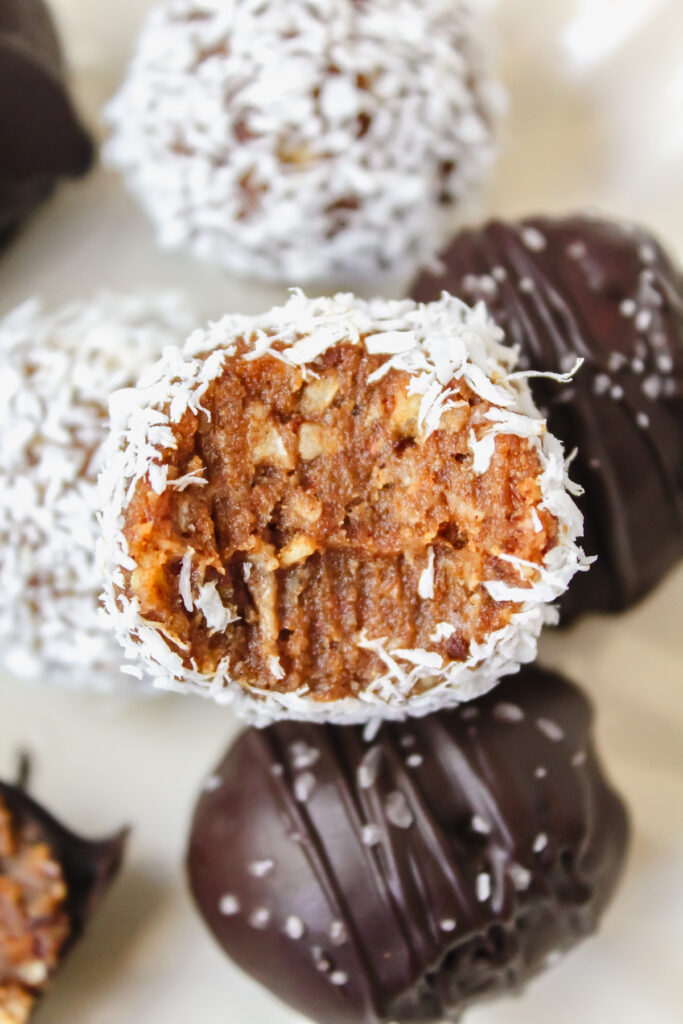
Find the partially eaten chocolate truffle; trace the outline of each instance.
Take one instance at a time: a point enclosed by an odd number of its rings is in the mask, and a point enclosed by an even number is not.
[[[514,372],[515,357],[484,313],[451,298],[429,305],[359,301],[348,295],[312,300],[297,292],[286,306],[257,317],[230,316],[191,336],[184,350],[169,350],[137,388],[113,399],[114,435],[102,482],[103,521],[108,558],[106,604],[120,638],[170,687],[199,690],[233,703],[240,711],[265,718],[285,715],[359,721],[377,715],[416,714],[482,693],[532,655],[549,603],[562,592],[582,560],[575,541],[582,522],[569,495],[562,451],[533,406],[525,377]]]
[[[236,963],[291,1006],[321,1024],[456,1021],[464,1009],[482,999],[517,990],[563,952],[594,931],[620,877],[629,835],[624,807],[605,780],[592,746],[590,705],[578,689],[553,674],[534,667],[509,680],[475,704],[400,724],[384,724],[375,738],[366,741],[362,729],[286,723],[244,733],[208,780],[196,810],[188,850],[189,880],[198,908],[223,949]]]
[[[503,327],[508,342],[519,347],[522,365],[539,371],[565,371],[580,356],[585,363],[569,387],[559,387],[545,379],[531,381],[536,399],[549,414],[549,427],[568,448],[578,450],[571,474],[586,490],[579,503],[585,517],[585,548],[599,558],[587,577],[578,577],[560,601],[564,619],[586,611],[620,611],[646,595],[683,556],[683,274],[654,237],[647,231],[628,225],[581,216],[556,219],[536,218],[509,224],[496,221],[458,235],[442,255],[442,272],[420,276],[412,290],[413,297],[426,302],[446,290],[468,302],[483,300],[494,319]]]
[[[119,869],[124,851],[125,832],[101,842],[89,842],[68,831],[29,797],[23,788],[0,783],[0,1021],[4,1024],[27,1024],[37,999],[44,994],[54,973],[73,944],[81,935],[88,919]]]
[[[0,5],[0,247],[7,241],[30,213],[50,192],[59,178],[80,175],[89,168],[92,152],[90,140],[81,126],[68,94],[61,48],[51,16],[43,0],[4,0]]]

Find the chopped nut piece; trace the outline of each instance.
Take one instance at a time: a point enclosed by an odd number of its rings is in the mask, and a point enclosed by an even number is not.
[[[34,999],[44,988],[50,975],[57,965],[62,948],[69,936],[70,924],[66,909],[67,890],[61,867],[52,857],[50,850],[37,826],[31,823],[15,826],[5,802],[0,797],[0,1024],[24,1024],[29,1018]]]

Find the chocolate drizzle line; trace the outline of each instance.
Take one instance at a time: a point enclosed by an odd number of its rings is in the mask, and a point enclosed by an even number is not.
[[[424,274],[412,285],[411,296],[427,302],[446,290],[470,303],[481,299],[505,331],[509,343],[519,346],[523,366],[537,370],[565,371],[578,355],[586,361],[570,386],[532,378],[531,383],[540,406],[548,409],[550,430],[564,441],[567,452],[579,448],[572,474],[587,492],[579,501],[586,519],[585,550],[599,557],[591,572],[575,579],[560,603],[565,620],[584,610],[620,611],[647,594],[683,554],[683,276],[656,240],[644,230],[579,215],[563,219],[533,218],[516,223],[493,222],[457,235],[442,256],[442,274]]]
[[[575,687],[543,669],[531,668],[508,680],[474,705],[405,723],[383,725],[374,741],[364,742],[362,729],[283,722],[262,731],[247,730],[227,754],[197,806],[188,851],[189,880],[197,905],[220,944],[237,963],[288,1003],[322,1024],[455,1020],[471,1001],[519,986],[545,966],[548,956],[564,950],[594,929],[621,873],[628,832],[623,806],[604,779],[590,742],[591,714],[587,701]]]

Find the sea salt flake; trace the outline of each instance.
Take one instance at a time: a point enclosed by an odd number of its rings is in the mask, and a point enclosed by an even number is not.
[[[532,878],[532,873],[521,865],[512,862],[508,867],[508,874],[512,881],[515,888],[519,891],[523,891],[529,888]]]
[[[382,757],[382,750],[380,746],[376,746],[371,748],[365,753],[357,770],[357,779],[359,787],[364,790],[373,787],[377,779],[379,767]]]
[[[547,738],[554,742],[561,742],[564,738],[564,732],[560,726],[553,720],[541,717],[536,720],[536,726]]]
[[[314,775],[310,772],[305,772],[295,778],[293,787],[296,800],[301,803],[306,803],[312,795],[316,785],[316,780]]]
[[[546,833],[539,833],[534,840],[532,848],[534,853],[540,853],[547,847],[548,843],[548,838]]]
[[[502,722],[515,723],[523,721],[525,716],[523,710],[517,705],[511,702],[497,702],[494,706],[492,711],[493,717]]]
[[[635,324],[636,330],[643,333],[648,331],[652,325],[653,319],[652,311],[643,309],[638,312],[635,318]]]
[[[485,902],[490,898],[492,890],[491,881],[491,876],[486,872],[480,872],[476,877],[475,885],[476,889],[476,897],[479,902]]]
[[[388,796],[385,803],[385,809],[388,820],[397,828],[406,829],[410,828],[414,822],[413,816],[404,794],[399,791],[393,791]]]
[[[311,948],[311,952],[315,968],[322,973],[327,973],[331,967],[331,963],[329,959],[325,954],[321,947],[315,946]]]
[[[249,916],[248,921],[250,926],[258,930],[263,930],[267,928],[271,920],[271,913],[266,907],[258,907]]]
[[[297,941],[303,938],[306,930],[303,922],[298,916],[292,915],[286,918],[284,928],[285,934],[291,939]]]
[[[271,873],[274,867],[274,861],[270,858],[266,859],[252,861],[248,866],[248,871],[251,876],[255,878],[262,878]]]
[[[526,247],[533,251],[538,252],[546,248],[546,238],[537,228],[530,226],[526,226],[522,228],[521,235],[523,241]]]
[[[593,383],[593,390],[596,395],[601,395],[607,393],[612,385],[611,379],[605,374],[600,373],[595,376]]]
[[[241,906],[239,899],[233,893],[226,893],[219,899],[219,910],[222,915],[229,916],[234,916],[240,912]]]
[[[362,826],[361,834],[361,838],[364,845],[370,847],[376,845],[381,842],[381,832],[377,825],[372,824]]]
[[[296,741],[290,745],[289,750],[293,767],[297,770],[303,770],[311,767],[320,759],[320,750],[302,741]]]

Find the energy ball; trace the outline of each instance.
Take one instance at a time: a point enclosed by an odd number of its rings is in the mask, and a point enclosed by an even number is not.
[[[648,230],[582,215],[556,219],[538,217],[515,223],[493,222],[458,235],[442,255],[442,272],[420,276],[412,290],[413,297],[426,302],[446,290],[470,303],[482,299],[510,342],[519,348],[523,365],[541,371],[563,371],[580,356],[585,362],[570,387],[558,387],[543,378],[532,381],[535,398],[549,415],[549,426],[569,450],[578,449],[571,473],[586,491],[579,503],[586,520],[585,548],[599,559],[587,577],[578,577],[560,601],[565,621],[584,611],[616,612],[628,608],[653,589],[683,555],[683,273]]]
[[[494,133],[503,95],[491,76],[482,32],[466,0],[295,0],[266,4],[252,0],[167,0],[152,11],[143,29],[127,79],[105,113],[113,131],[104,156],[123,173],[130,188],[153,221],[162,247],[181,248],[238,274],[299,285],[311,280],[359,281],[391,273],[410,272],[430,259],[446,238],[452,216],[485,179],[495,156]]]
[[[52,190],[58,178],[82,175],[90,166],[92,155],[91,141],[79,122],[66,87],[65,70],[59,40],[48,7],[40,0],[3,0],[0,4],[0,248],[7,242],[30,213]]]
[[[89,842],[69,831],[29,797],[23,787],[0,783],[0,1021],[4,1024],[26,1024],[38,999],[44,994],[56,970],[72,946],[80,937],[91,915],[119,870],[123,856],[126,836],[125,831],[105,841]]]
[[[185,336],[191,317],[176,295],[160,293],[126,297],[102,293],[89,302],[77,302],[50,313],[37,300],[25,303],[0,322],[0,638],[0,664],[18,676],[42,677],[66,685],[106,688],[121,684],[121,652],[98,606],[102,583],[95,552],[100,535],[97,517],[97,480],[108,423],[108,400],[112,390],[133,384],[142,368],[157,359],[164,346]]]
[[[194,815],[187,859],[189,882],[198,908],[221,947],[237,964],[288,1004],[320,1024],[456,1021],[470,1004],[516,990],[595,929],[621,875],[629,831],[623,805],[607,783],[592,746],[590,705],[579,690],[552,673],[531,667],[473,705],[401,724],[385,724],[369,743],[361,729],[285,722],[243,734],[207,781]]]
[[[287,716],[347,721],[427,711],[478,695],[534,655],[537,635],[582,559],[576,543],[582,520],[569,494],[563,453],[534,406],[525,377],[514,372],[515,356],[481,306],[475,310],[448,296],[436,303],[361,301],[348,294],[313,300],[296,291],[287,305],[256,317],[230,316],[191,336],[183,350],[169,349],[136,388],[112,399],[113,436],[102,479],[106,606],[129,655],[144,662],[163,687],[203,692],[263,720]]]

